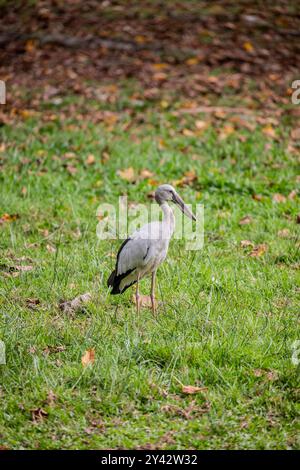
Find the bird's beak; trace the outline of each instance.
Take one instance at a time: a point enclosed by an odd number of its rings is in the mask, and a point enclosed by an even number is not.
[[[183,213],[191,219],[195,221],[196,221],[196,218],[184,202],[181,198],[176,192],[173,196],[173,202],[177,204],[180,208]]]

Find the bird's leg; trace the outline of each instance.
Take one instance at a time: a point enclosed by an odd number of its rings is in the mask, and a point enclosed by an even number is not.
[[[136,291],[136,303],[137,313],[139,316],[140,310],[140,303],[139,286],[139,275],[137,276]]]
[[[155,316],[156,311],[156,307],[155,292],[155,286],[156,270],[152,272],[151,290],[151,297],[152,311]]]

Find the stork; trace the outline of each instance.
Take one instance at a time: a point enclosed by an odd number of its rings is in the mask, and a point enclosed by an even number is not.
[[[195,217],[172,186],[168,184],[163,184],[156,189],[155,196],[155,200],[159,205],[163,213],[163,220],[149,223],[133,233],[128,239],[123,242],[117,254],[116,265],[114,270],[110,275],[107,282],[108,287],[112,287],[111,292],[112,295],[121,294],[132,285],[136,283],[136,305],[138,315],[140,308],[139,282],[144,277],[151,274],[152,278],[151,285],[151,303],[153,315],[156,311],[155,290],[155,281],[157,268],[163,262],[166,257],[170,240],[174,231],[175,225],[175,218],[172,209],[167,202],[172,202],[178,205],[183,213],[194,221]]]

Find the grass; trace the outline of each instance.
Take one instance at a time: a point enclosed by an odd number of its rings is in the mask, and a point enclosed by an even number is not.
[[[64,107],[77,101],[72,97],[51,110],[51,103],[38,115],[25,115],[17,124],[1,128],[1,138],[5,145],[1,154],[0,214],[19,214],[18,220],[1,224],[0,338],[6,343],[7,364],[0,366],[1,386],[0,436],[2,445],[14,449],[96,448],[299,449],[296,427],[297,417],[298,369],[291,361],[293,341],[299,339],[298,302],[299,232],[296,225],[297,197],[277,204],[272,197],[277,193],[287,196],[296,188],[297,158],[286,150],[287,127],[281,125],[277,139],[268,139],[258,126],[255,131],[239,130],[220,141],[213,125],[200,135],[184,136],[182,127],[193,127],[192,118],[175,118],[170,109],[157,110],[146,102],[143,106],[143,121],[134,123],[126,112],[127,96],[113,108],[121,115],[118,123],[93,123],[92,116],[63,116]],[[120,194],[128,194],[129,201],[148,203],[147,194],[154,189],[148,179],[131,184],[118,177],[117,169],[132,167],[138,172],[146,168],[154,173],[157,183],[171,182],[192,168],[197,174],[197,183],[177,190],[188,203],[203,203],[205,207],[205,244],[201,251],[185,251],[183,241],[172,240],[167,260],[158,272],[159,315],[155,319],[147,308],[137,319],[129,290],[122,297],[109,297],[106,280],[113,266],[120,241],[99,241],[96,236],[96,209],[101,202],[116,203]],[[84,310],[71,317],[58,308],[60,299],[70,299],[89,291],[93,297]],[[250,257],[251,248],[240,247],[241,240],[268,245],[268,251],[259,257]],[[83,369],[80,357],[89,348],[95,348],[95,363]],[[190,396],[182,393],[182,384],[208,387],[206,392]],[[33,270],[14,276],[9,266],[32,265]],[[85,160],[90,152],[96,156],[96,164],[88,165]],[[240,225],[239,221],[246,215],[251,216],[251,224]],[[143,293],[149,293],[149,279],[142,282]],[[110,155],[106,162],[100,161],[103,149]],[[74,152],[74,159],[62,159],[66,152]],[[96,112],[100,105],[91,101],[88,105]],[[71,175],[65,165],[71,165],[78,171]],[[40,299],[34,307],[27,299]],[[44,118],[51,112],[55,118]]]

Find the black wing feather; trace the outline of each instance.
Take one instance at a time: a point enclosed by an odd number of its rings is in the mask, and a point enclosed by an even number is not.
[[[119,294],[123,293],[126,289],[136,282],[135,280],[132,284],[126,286],[121,292],[120,288],[120,284],[122,280],[132,272],[133,272],[135,268],[129,270],[125,273],[118,275],[117,274],[119,257],[124,246],[128,243],[131,238],[127,238],[121,245],[117,254],[116,266],[115,269],[110,275],[107,282],[107,286],[109,287],[113,287],[113,288],[110,293],[113,295]]]

